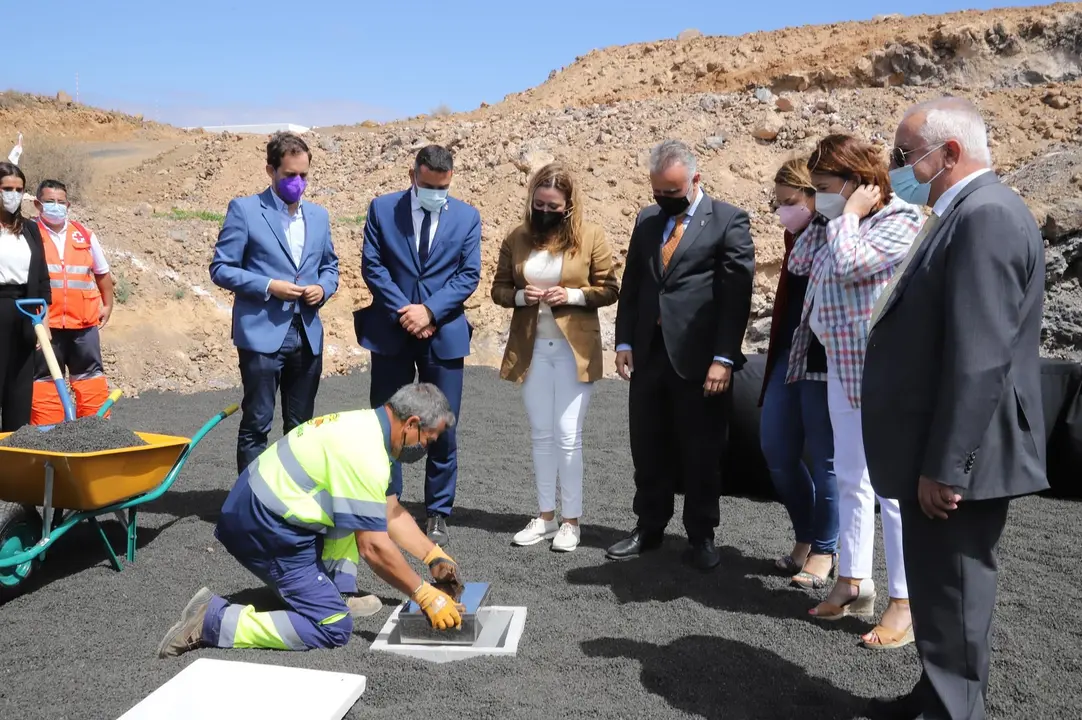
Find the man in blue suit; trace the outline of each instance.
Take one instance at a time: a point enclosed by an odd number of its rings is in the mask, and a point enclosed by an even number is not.
[[[456,418],[460,414],[464,359],[469,353],[473,328],[464,314],[464,303],[479,285],[481,265],[481,222],[479,212],[472,206],[447,195],[453,173],[453,156],[448,149],[433,144],[420,150],[410,171],[411,189],[374,198],[367,213],[362,254],[362,277],[373,296],[373,304],[354,313],[358,343],[371,352],[371,407],[380,407],[401,387],[418,380],[436,385],[449,400]],[[430,445],[426,465],[425,497],[428,517],[426,531],[431,542],[444,546],[449,541],[445,519],[450,515],[454,501],[457,478],[457,446],[454,428]],[[401,465],[395,462],[388,494],[402,495]]]
[[[322,367],[323,328],[318,312],[337,290],[339,278],[338,260],[332,245],[328,212],[321,206],[302,202],[312,154],[304,140],[295,134],[282,132],[274,134],[267,145],[267,173],[272,183],[264,192],[231,200],[209,269],[213,283],[235,294],[231,336],[238,349],[243,395],[237,452],[238,474],[265,449],[273,420],[276,394],[281,390],[283,434],[312,418]]]

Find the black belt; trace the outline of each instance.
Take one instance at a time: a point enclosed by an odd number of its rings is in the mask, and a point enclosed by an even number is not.
[[[0,298],[9,299],[24,299],[28,297],[28,284],[0,284]]]

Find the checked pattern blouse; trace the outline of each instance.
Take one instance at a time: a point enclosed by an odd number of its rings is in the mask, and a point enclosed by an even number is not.
[[[832,369],[837,373],[852,407],[860,408],[862,373],[871,314],[877,299],[887,286],[920,230],[923,218],[918,207],[895,197],[880,211],[860,221],[852,214],[845,214],[827,223],[813,222],[797,239],[790,255],[788,266],[791,273],[809,277],[800,323],[793,338],[786,383],[800,381],[811,336],[809,317],[816,287],[822,283],[822,304],[817,310],[826,329],[822,342]]]

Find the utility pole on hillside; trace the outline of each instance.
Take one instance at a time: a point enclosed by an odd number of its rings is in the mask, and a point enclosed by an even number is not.
[[[75,89],[76,93],[75,98],[75,102],[78,103],[79,101],[79,75],[76,71],[75,78],[76,85]]]

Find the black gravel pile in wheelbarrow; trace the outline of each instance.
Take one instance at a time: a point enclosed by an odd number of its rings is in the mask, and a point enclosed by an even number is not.
[[[60,453],[81,453],[98,452],[130,447],[144,446],[148,444],[135,433],[114,421],[96,416],[89,416],[56,425],[47,431],[35,426],[24,426],[0,442],[1,446]]]

